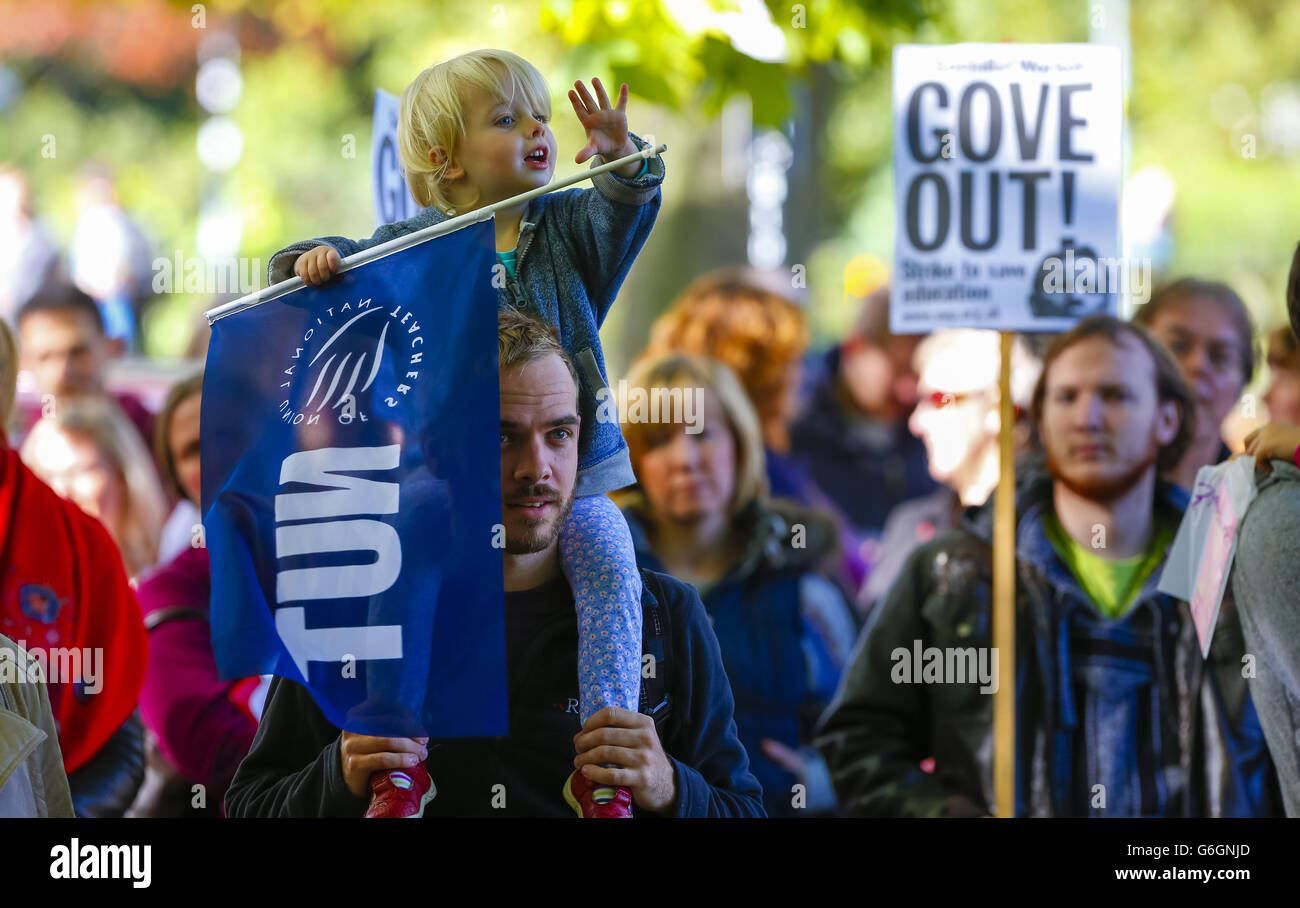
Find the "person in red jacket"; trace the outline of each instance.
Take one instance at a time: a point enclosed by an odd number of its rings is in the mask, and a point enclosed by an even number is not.
[[[151,753],[151,777],[145,789],[162,788],[148,809],[138,803],[135,812],[155,814],[217,813],[232,777],[253,742],[264,688],[259,677],[230,681],[219,681],[208,618],[211,582],[208,552],[202,544],[201,526],[195,526],[191,545],[140,585],[139,596],[151,640],[150,656],[140,703],[142,715],[159,753]],[[155,454],[170,492],[197,505],[200,500],[200,417],[203,378],[201,372],[172,386],[159,417],[155,438]]]
[[[143,680],[148,640],[137,601],[127,581],[120,554],[104,526],[41,482],[20,460],[4,432],[12,415],[17,369],[15,345],[6,327],[0,324],[0,633],[14,640],[43,665],[63,759],[77,816],[120,816],[134,796],[144,772],[139,726],[133,717]]]

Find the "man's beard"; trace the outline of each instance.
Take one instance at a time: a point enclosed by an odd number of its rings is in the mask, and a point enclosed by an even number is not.
[[[560,505],[556,518],[548,524],[542,523],[533,527],[528,527],[519,535],[507,535],[505,542],[505,552],[514,555],[530,554],[543,551],[549,547],[557,538],[570,512],[574,496],[570,494]],[[557,489],[544,485],[535,485],[519,490],[511,497],[516,500],[534,497],[540,499],[558,499],[560,494]]]
[[[1046,456],[1046,468],[1049,474],[1071,491],[1085,499],[1098,502],[1108,502],[1118,499],[1138,485],[1157,462],[1159,455],[1159,444],[1153,438],[1145,456],[1126,471],[1116,476],[1078,480],[1067,475],[1052,454],[1050,446],[1044,445]]]

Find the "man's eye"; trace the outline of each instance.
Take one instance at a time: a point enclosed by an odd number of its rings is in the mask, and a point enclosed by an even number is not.
[[[572,435],[571,430],[566,428],[555,429],[552,435],[558,440],[568,440]]]
[[[500,437],[502,446],[507,446],[510,440],[510,436],[505,433],[501,433]]]

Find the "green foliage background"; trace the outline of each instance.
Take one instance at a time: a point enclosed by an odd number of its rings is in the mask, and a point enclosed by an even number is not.
[[[788,43],[785,61],[764,63],[738,51],[723,30],[692,28],[690,19],[703,9],[740,11],[740,3],[675,0],[555,0],[469,4],[444,0],[387,0],[383,4],[323,0],[221,1],[203,5],[207,28],[232,27],[241,35],[243,94],[233,116],[244,132],[244,151],[226,186],[244,219],[241,254],[262,260],[291,240],[327,233],[366,236],[373,230],[369,184],[371,104],[376,86],[398,93],[421,68],[470,48],[495,45],[519,52],[537,65],[552,84],[557,139],[570,153],[583,143],[564,92],[577,78],[629,82],[631,126],[670,145],[662,225],[699,225],[688,267],[669,239],[652,238],[654,267],[634,270],[628,291],[637,311],[616,310],[605,334],[615,372],[635,352],[651,319],[703,264],[734,264],[744,256],[744,209],[718,189],[699,149],[729,98],[748,94],[756,126],[794,125],[807,178],[792,181],[791,263],[806,263],[811,314],[817,339],[832,339],[853,320],[843,294],[843,267],[854,254],[892,255],[893,221],[889,53],[896,42],[1085,41],[1098,4],[1073,0],[817,0],[762,4]],[[1171,173],[1178,186],[1171,271],[1220,278],[1239,288],[1264,328],[1283,322],[1282,287],[1300,226],[1300,160],[1268,153],[1244,158],[1239,133],[1252,127],[1248,116],[1235,131],[1211,117],[1211,100],[1224,85],[1239,84],[1255,105],[1269,84],[1300,79],[1300,4],[1282,1],[1140,0],[1131,8],[1132,90],[1126,125],[1131,137],[1129,172],[1156,163]],[[40,47],[23,33],[0,37],[0,58],[22,86],[1,116],[0,158],[27,171],[39,213],[66,244],[75,223],[74,175],[91,158],[112,166],[123,204],[145,226],[160,255],[192,254],[203,178],[194,147],[203,114],[194,98],[194,3],[0,2],[0,21],[29,21],[38,8],[66,23],[93,16],[96,25]],[[173,293],[154,305],[146,327],[148,353],[171,357],[183,350],[207,300]],[[131,57],[114,60],[112,34],[133,36],[161,55],[173,54],[171,78],[134,78]],[[58,147],[53,159],[41,155],[43,137],[53,135]],[[706,231],[699,213],[712,210],[718,221]]]

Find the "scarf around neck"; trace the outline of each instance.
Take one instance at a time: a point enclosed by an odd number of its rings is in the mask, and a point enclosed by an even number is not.
[[[29,650],[28,666],[34,657],[44,671],[66,772],[71,773],[88,762],[136,708],[146,669],[147,637],[139,605],[126,577],[116,545],[100,523],[57,494],[34,475],[0,436],[0,632]],[[20,670],[13,651],[0,654],[0,672]]]

